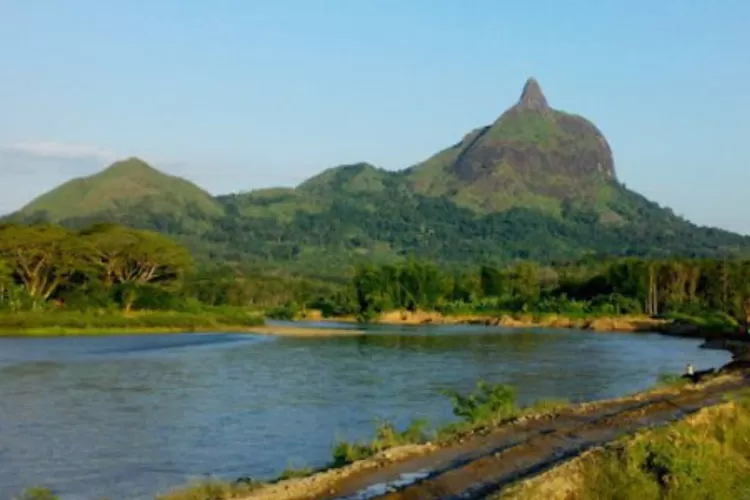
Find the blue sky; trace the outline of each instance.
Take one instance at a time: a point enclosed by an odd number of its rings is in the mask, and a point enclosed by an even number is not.
[[[329,166],[363,160],[391,169],[406,167],[459,140],[468,130],[492,121],[517,99],[526,77],[536,76],[552,106],[582,114],[595,122],[611,142],[620,179],[633,188],[697,222],[750,233],[745,200],[750,178],[749,150],[750,3],[743,0],[569,1],[433,0],[131,0],[123,3],[94,0],[0,0],[0,212],[10,211],[69,177],[91,173],[115,158],[137,154],[168,172],[186,177],[216,193],[295,184]]]

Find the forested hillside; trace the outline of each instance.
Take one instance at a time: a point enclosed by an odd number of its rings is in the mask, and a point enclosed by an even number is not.
[[[119,223],[136,228],[154,230],[175,237],[203,261],[232,261],[269,268],[284,268],[324,274],[343,274],[353,264],[362,261],[388,262],[410,256],[457,266],[480,263],[505,263],[521,258],[547,263],[601,256],[682,257],[729,257],[750,254],[750,238],[719,229],[698,227],[619,183],[613,155],[603,134],[585,118],[551,108],[536,80],[528,80],[519,100],[491,124],[468,133],[461,141],[421,163],[400,171],[387,171],[366,163],[331,168],[293,188],[266,189],[235,195],[213,197],[190,182],[164,174],[134,158],[114,164],[97,175],[73,180],[42,196],[6,219],[21,223],[54,222],[76,229],[102,222]]]

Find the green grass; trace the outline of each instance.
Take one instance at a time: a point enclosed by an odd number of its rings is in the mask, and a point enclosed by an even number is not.
[[[264,486],[264,484],[250,479],[231,482],[218,479],[208,479],[206,480],[197,480],[187,486],[175,489],[165,494],[156,496],[156,500],[224,500],[241,499],[253,492]]]
[[[295,479],[307,477],[312,475],[317,471],[310,467],[297,467],[289,466],[279,475],[276,481],[281,481],[291,479]]]
[[[743,398],[724,411],[719,409],[709,410],[708,417],[692,423],[682,422],[669,427],[652,431],[607,449],[604,453],[587,461],[584,466],[582,491],[574,497],[583,500],[694,500],[702,499],[731,500],[750,497],[750,400]]]
[[[449,397],[453,406],[453,413],[459,420],[430,432],[426,420],[415,420],[402,431],[397,430],[393,423],[386,421],[380,423],[376,428],[376,436],[370,441],[362,441],[356,442],[338,441],[334,447],[331,467],[339,467],[374,456],[378,453],[394,447],[412,444],[423,444],[432,440],[444,444],[479,429],[493,426],[516,418],[538,414],[554,413],[570,405],[567,400],[542,400],[525,407],[517,406],[516,393],[510,386],[479,381],[474,389],[466,395],[456,391],[446,390],[442,393]]]
[[[262,315],[239,308],[207,308],[197,312],[155,311],[143,311],[128,313],[110,310],[94,311],[51,311],[6,313],[0,314],[0,336],[27,335],[106,334],[117,333],[153,333],[184,332],[233,329],[240,330],[264,324]]]
[[[491,384],[480,380],[473,391],[468,394],[464,395],[456,391],[448,390],[442,391],[452,402],[454,415],[471,424],[480,424],[493,423],[513,417],[519,412],[516,403],[516,392],[512,387],[500,384]]]
[[[340,440],[334,445],[331,467],[340,467],[357,461],[366,459],[388,449],[409,444],[423,444],[429,440],[429,435],[426,430],[427,422],[416,418],[403,431],[399,431],[393,423],[389,421],[380,422],[376,427],[375,437],[371,441],[351,442]]]
[[[736,332],[739,326],[738,322],[733,318],[726,314],[719,312],[707,312],[701,315],[691,315],[679,313],[670,313],[663,315],[663,318],[671,320],[677,323],[686,323],[699,328],[701,332],[710,333],[719,333]]]
[[[51,220],[56,221],[76,217],[85,217],[134,206],[138,203],[146,201],[151,209],[156,213],[179,214],[191,208],[199,211],[206,216],[221,216],[224,210],[211,195],[197,186],[183,179],[165,174],[153,168],[137,158],[129,158],[113,164],[105,170],[91,176],[72,180],[37,198],[21,210],[21,214],[30,215],[40,212],[47,213]]]
[[[59,497],[50,490],[46,488],[42,487],[34,487],[28,489],[21,493],[21,495],[17,497],[13,497],[13,500],[59,500]]]
[[[662,373],[658,375],[656,386],[657,388],[678,387],[688,384],[690,381],[679,374],[671,373]]]

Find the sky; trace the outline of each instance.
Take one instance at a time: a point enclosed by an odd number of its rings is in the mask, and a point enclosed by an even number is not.
[[[456,142],[471,129],[491,122],[517,100],[526,78],[537,77],[551,106],[586,116],[602,130],[613,149],[618,176],[626,185],[696,222],[750,234],[745,188],[750,184],[750,91],[750,28],[750,3],[745,0],[502,1],[492,0],[131,0],[122,3],[95,0],[0,0],[0,213],[10,212],[69,178],[93,173],[120,157],[138,156],[169,173],[182,176],[217,194],[278,185],[292,186],[332,165],[365,161],[393,170],[407,167]]]

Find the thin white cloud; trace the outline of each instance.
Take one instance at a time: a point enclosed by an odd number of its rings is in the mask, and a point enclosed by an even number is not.
[[[79,159],[94,159],[102,161],[111,161],[117,158],[117,154],[110,150],[87,144],[73,143],[69,143],[57,141],[26,141],[8,145],[0,146],[0,151],[25,155],[39,158],[72,160]]]

